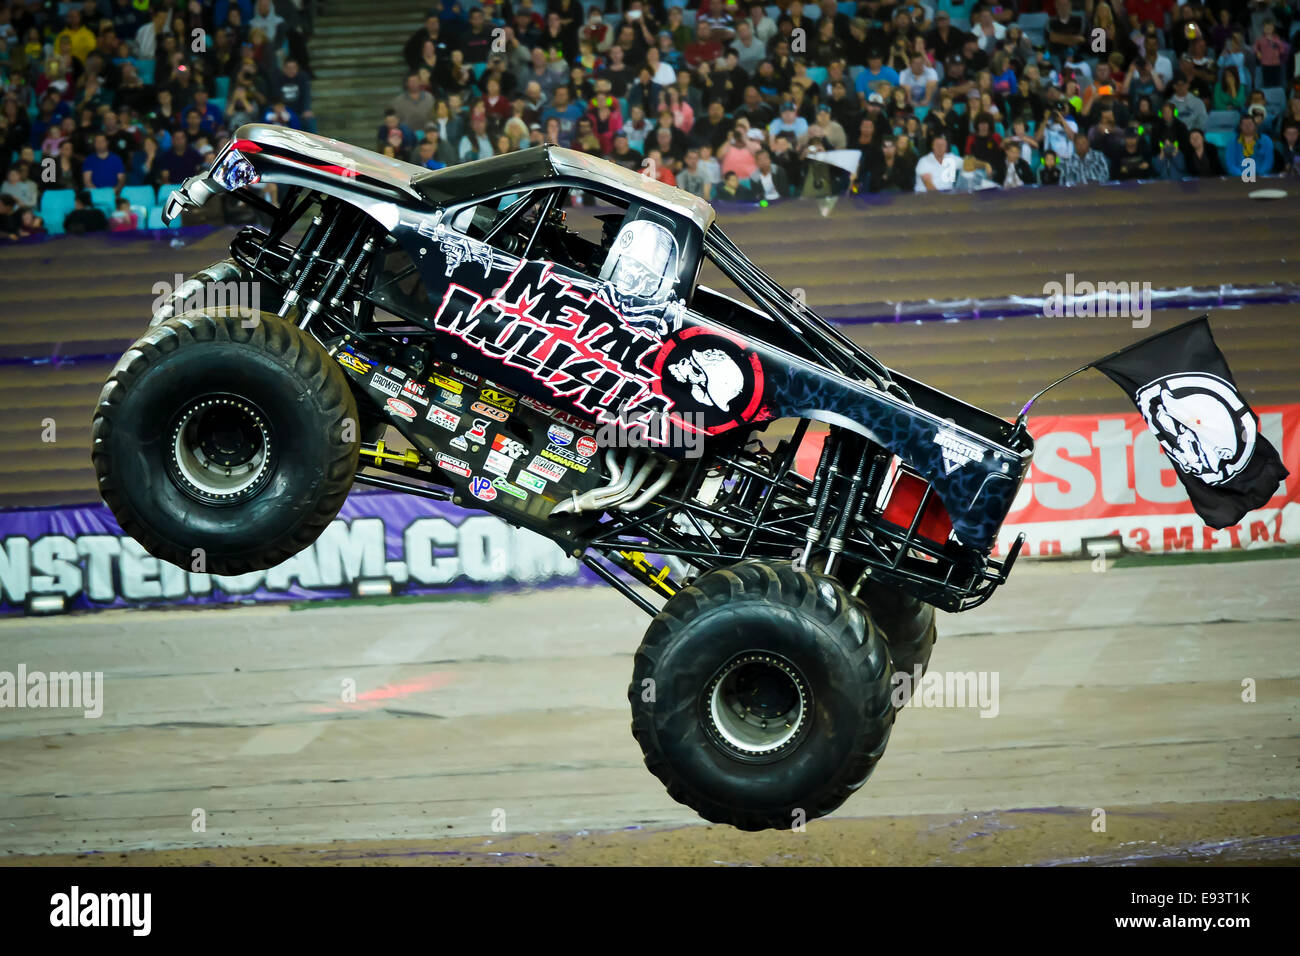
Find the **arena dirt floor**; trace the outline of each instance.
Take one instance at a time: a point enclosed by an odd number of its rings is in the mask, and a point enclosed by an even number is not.
[[[805,832],[748,834],[704,823],[670,799],[644,767],[630,731],[626,689],[644,617],[611,590],[569,589],[498,596],[487,600],[134,612],[0,622],[5,657],[39,670],[104,670],[106,709],[99,720],[66,711],[0,711],[0,862],[12,864],[718,864],[1044,864],[1292,863],[1300,859],[1300,737],[1297,722],[1300,557],[1217,563],[1109,565],[1102,573],[1081,562],[1023,564],[993,602],[960,616],[943,615],[932,668],[945,672],[988,671],[998,674],[996,708],[907,708],[873,779],[832,818],[810,822]],[[348,680],[356,682],[356,703],[339,702]]]

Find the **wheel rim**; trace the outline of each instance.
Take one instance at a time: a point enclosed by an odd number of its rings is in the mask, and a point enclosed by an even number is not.
[[[730,756],[746,762],[768,762],[782,758],[796,747],[806,734],[811,720],[811,694],[806,680],[796,667],[784,658],[764,652],[752,651],[737,655],[721,667],[705,688],[700,701],[712,742]]]
[[[235,504],[252,497],[260,491],[272,472],[273,450],[270,432],[265,415],[252,403],[233,395],[209,395],[196,400],[184,407],[172,426],[168,470],[173,481],[191,496],[210,504]]]

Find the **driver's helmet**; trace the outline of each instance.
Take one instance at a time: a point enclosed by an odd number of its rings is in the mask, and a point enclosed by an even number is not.
[[[608,275],[608,279],[620,294],[653,300],[666,298],[676,279],[678,253],[676,241],[668,229],[657,222],[638,220],[623,225],[609,255],[614,264]]]

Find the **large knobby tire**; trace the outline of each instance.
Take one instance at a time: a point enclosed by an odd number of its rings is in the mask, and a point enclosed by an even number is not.
[[[832,812],[865,783],[886,748],[895,713],[890,701],[890,661],[886,644],[865,609],[833,579],[795,571],[789,564],[752,561],[707,573],[672,597],[652,622],[637,653],[629,696],[633,713],[632,730],[644,753],[646,765],[666,786],[670,795],[708,820],[748,830],[783,829]]]
[[[921,676],[927,671],[937,633],[934,607],[895,588],[869,581],[858,595],[885,637],[895,672],[896,682],[903,675],[907,675],[906,692],[899,706],[915,691],[917,683],[917,667]]]
[[[275,316],[261,315],[250,321],[235,314],[191,312],[153,328],[123,355],[102,390],[92,427],[92,457],[102,496],[121,526],[151,554],[190,570],[234,575],[275,566],[310,545],[341,509],[357,467],[356,405],[343,374],[315,339]]]

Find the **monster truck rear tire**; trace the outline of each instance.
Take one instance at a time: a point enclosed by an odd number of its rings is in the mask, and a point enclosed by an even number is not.
[[[915,689],[915,669],[919,666],[922,676],[926,672],[937,635],[934,607],[897,589],[869,581],[860,593],[859,598],[868,608],[873,619],[884,634],[896,675],[909,675],[908,698]]]
[[[890,699],[890,661],[885,641],[866,610],[833,579],[794,570],[789,564],[753,561],[709,572],[671,598],[652,622],[635,657],[633,680],[629,688],[633,733],[644,753],[646,765],[666,786],[670,795],[708,820],[748,830],[784,829],[833,811],[866,782],[886,747],[895,715]]]
[[[191,570],[234,575],[272,567],[310,545],[338,512],[352,484],[359,452],[355,438],[357,408],[342,372],[314,338],[272,315],[260,315],[254,323],[239,316],[190,312],[153,328],[123,355],[104,386],[92,423],[92,457],[102,496],[123,529],[152,555]]]

